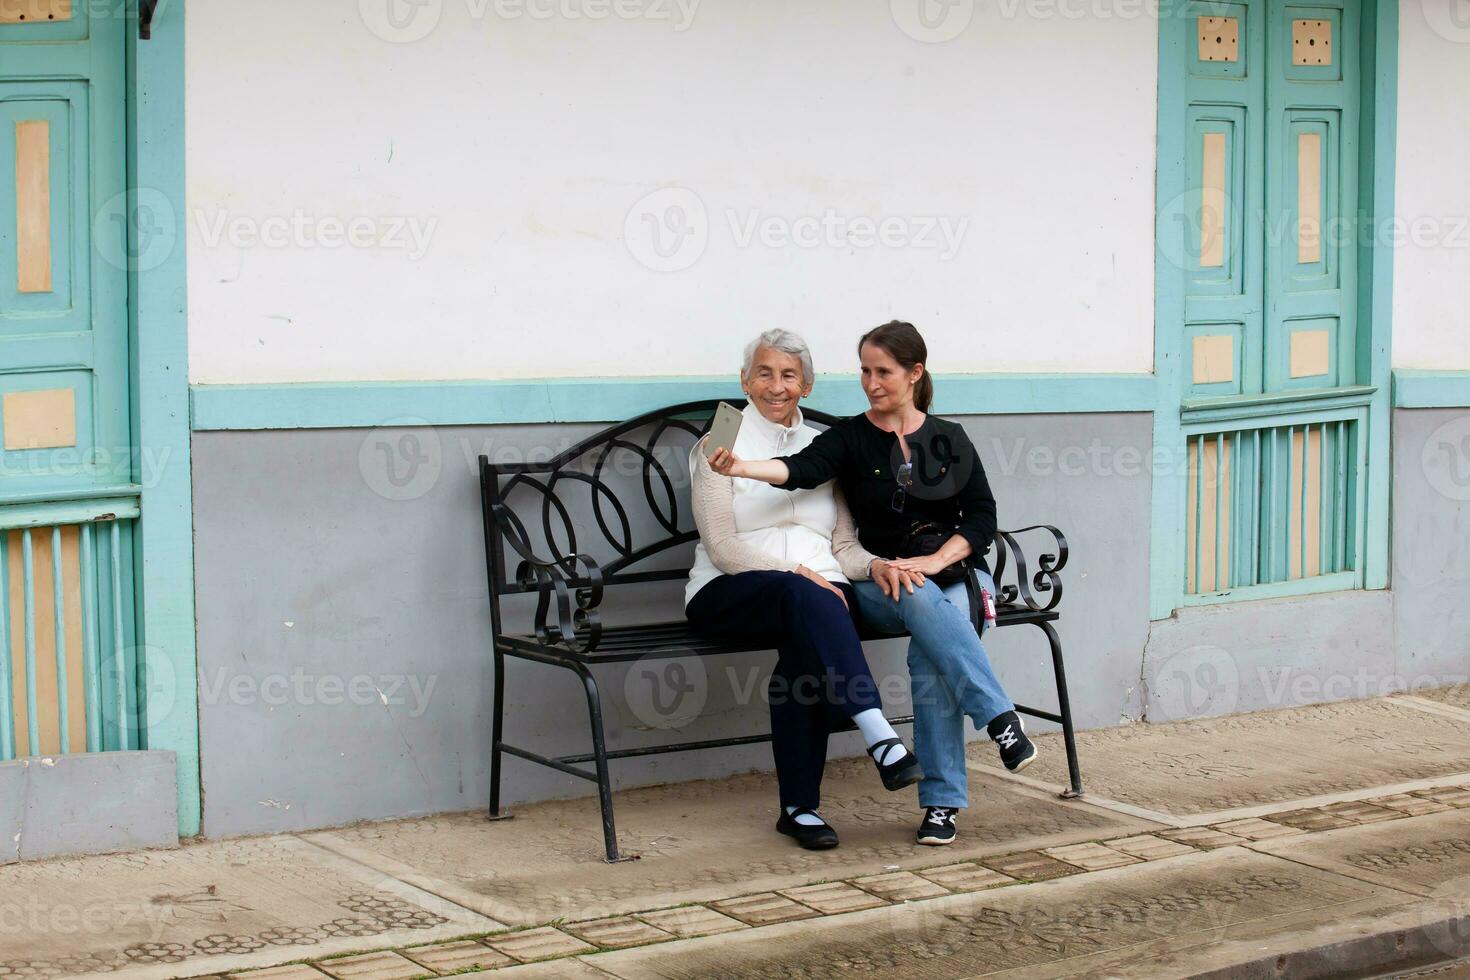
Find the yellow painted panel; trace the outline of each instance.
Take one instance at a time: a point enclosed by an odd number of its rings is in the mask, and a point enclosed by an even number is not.
[[[1187,508],[1185,517],[1186,537],[1186,594],[1195,594],[1199,592],[1196,571],[1195,557],[1200,536],[1199,529],[1199,511],[1196,505],[1200,491],[1199,459],[1196,439],[1187,439],[1187,490],[1186,494]]]
[[[1322,256],[1321,237],[1322,214],[1323,208],[1321,174],[1321,139],[1319,133],[1300,133],[1298,139],[1298,262],[1304,264],[1320,262]]]
[[[1290,378],[1297,378],[1321,376],[1329,373],[1331,368],[1330,353],[1330,332],[1325,330],[1300,330],[1292,333],[1290,343]]]
[[[1203,470],[1199,473],[1198,443],[1191,444],[1191,482],[1189,522],[1196,529],[1199,552],[1199,574],[1195,582],[1194,545],[1189,543],[1191,592],[1205,593],[1227,590],[1230,586],[1230,512],[1231,508],[1230,475],[1232,462],[1230,440],[1223,436],[1203,438]],[[1196,493],[1203,494],[1196,511]],[[1216,549],[1217,526],[1219,545]]]
[[[1309,431],[1305,450],[1308,456],[1306,492],[1308,496],[1306,520],[1307,546],[1305,576],[1315,576],[1321,574],[1322,466],[1321,450],[1322,426],[1317,426]]]
[[[1202,16],[1197,18],[1198,48],[1198,58],[1202,61],[1225,62],[1238,62],[1239,23],[1236,17],[1210,17]]]
[[[1225,170],[1226,139],[1224,133],[1204,133],[1201,181],[1202,192],[1200,226],[1200,250],[1199,263],[1202,268],[1219,267],[1223,265],[1226,207]]]
[[[1288,543],[1289,578],[1297,579],[1321,574],[1320,536],[1321,532],[1321,427],[1316,425],[1306,434],[1299,428],[1293,431],[1290,461],[1290,492],[1289,497],[1290,531]],[[1302,497],[1305,491],[1306,497],[1305,529],[1307,534],[1305,564],[1302,560],[1302,532],[1303,528]]]
[[[72,0],[0,0],[0,24],[28,23],[54,21],[69,21],[72,17]]]
[[[1208,384],[1234,381],[1234,338],[1230,335],[1198,335],[1193,338],[1192,363],[1192,384]]]
[[[74,446],[76,442],[75,391],[69,388],[6,393],[0,403],[0,415],[3,415],[4,449],[9,450],[41,449]]]
[[[17,234],[17,285],[20,293],[42,293],[52,291],[51,234],[51,194],[49,182],[50,160],[49,151],[50,129],[48,120],[22,120],[15,123],[16,153],[15,167],[16,181],[15,191]]]
[[[53,593],[51,528],[36,528],[31,530],[38,740],[34,747],[30,742],[26,677],[23,531],[10,531],[6,536],[9,590],[9,605],[12,707],[18,757],[61,753],[59,690],[56,657],[56,613]],[[61,543],[68,720],[69,751],[78,753],[86,749],[86,713],[83,667],[83,643],[80,584],[79,531],[75,526],[62,527]]]
[[[1324,66],[1332,64],[1332,30],[1330,21],[1318,19],[1306,19],[1292,21],[1292,60],[1294,65],[1305,66]]]

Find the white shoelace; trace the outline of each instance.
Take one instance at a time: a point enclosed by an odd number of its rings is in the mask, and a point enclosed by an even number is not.
[[[995,740],[1002,748],[1009,749],[1017,743],[1018,737],[1014,731],[1012,725],[1007,725],[1005,729],[996,735]]]
[[[939,807],[929,808],[929,812],[928,821],[941,824],[953,824],[955,817],[955,811],[948,808]]]

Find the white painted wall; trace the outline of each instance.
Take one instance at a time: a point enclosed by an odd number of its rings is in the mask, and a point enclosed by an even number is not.
[[[678,0],[252,0],[199,0],[188,5],[188,133],[191,380],[202,383],[725,373],[755,330],[781,324],[807,333],[822,371],[852,370],[857,332],[895,316],[915,321],[928,337],[935,371],[1151,371],[1157,23],[1144,15],[1084,16],[1054,0],[952,5],[954,40],[923,44],[900,29],[918,0],[697,0],[686,30]],[[673,185],[692,191],[708,216],[707,247],[683,271],[653,271],[636,261],[624,236],[629,210],[650,192]],[[737,241],[751,219],[820,222],[830,211],[833,231],[873,236],[860,221],[899,218],[890,235],[920,235],[932,218],[966,229],[950,256],[937,229],[926,237],[940,247],[797,245]],[[321,246],[355,220],[363,240],[406,219],[431,232],[422,256],[408,236],[401,247]],[[386,42],[388,4],[408,17],[402,35],[433,28],[412,44]],[[634,213],[634,249],[649,233]],[[252,232],[277,238],[272,246],[248,243]]]
[[[1400,0],[1400,58],[1396,208],[1403,240],[1394,250],[1394,320],[1392,361],[1396,367],[1470,371],[1470,179],[1466,173],[1470,154],[1470,126],[1466,126],[1465,93],[1470,90],[1470,8],[1461,0]]]

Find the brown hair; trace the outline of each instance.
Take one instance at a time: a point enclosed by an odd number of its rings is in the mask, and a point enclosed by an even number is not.
[[[933,398],[933,383],[927,367],[927,346],[916,328],[910,323],[894,320],[866,332],[859,340],[858,351],[860,356],[863,345],[872,344],[886,352],[906,370],[911,370],[915,365],[923,364],[925,369],[915,386],[914,397],[915,406],[922,412],[928,412]]]

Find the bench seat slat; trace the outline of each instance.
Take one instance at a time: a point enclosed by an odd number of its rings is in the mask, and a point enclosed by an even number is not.
[[[589,656],[559,645],[543,645],[533,634],[504,634],[500,639],[509,652],[528,649],[554,656],[575,659],[585,663],[612,662],[639,658],[664,659],[688,655],[731,653],[771,649],[769,642],[718,639],[696,633],[686,620],[613,627],[604,627],[595,651]],[[1011,607],[998,610],[995,627],[1055,621],[1060,617],[1054,612],[1039,612],[1024,608]],[[865,640],[900,638],[907,634],[888,634],[865,631],[860,636]]]

